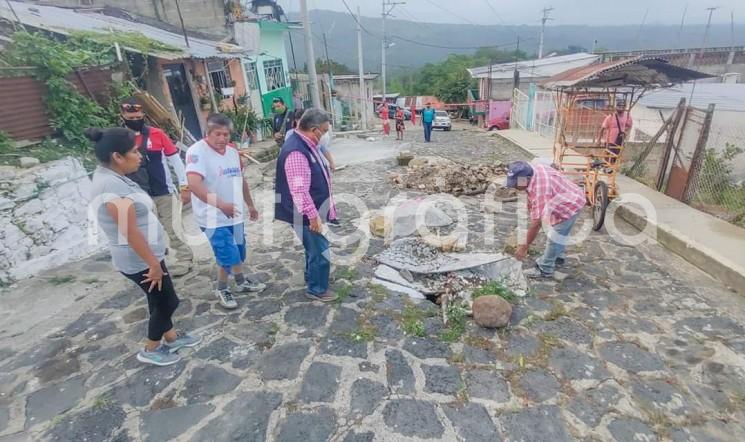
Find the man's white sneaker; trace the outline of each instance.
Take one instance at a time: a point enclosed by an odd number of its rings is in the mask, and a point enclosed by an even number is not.
[[[221,306],[226,309],[235,309],[239,306],[233,297],[232,293],[228,290],[216,290],[216,295],[218,299]]]
[[[260,282],[256,282],[246,278],[242,284],[236,284],[235,291],[240,293],[253,292],[260,292],[266,289],[266,285]]]

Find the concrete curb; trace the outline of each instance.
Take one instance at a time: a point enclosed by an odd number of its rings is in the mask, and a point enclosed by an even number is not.
[[[642,232],[650,222],[656,230],[657,242],[716,279],[726,285],[732,290],[745,296],[745,268],[738,265],[717,251],[687,237],[685,233],[668,225],[656,223],[649,220],[642,211],[638,210],[634,207],[626,205],[618,205],[617,212],[621,218]]]

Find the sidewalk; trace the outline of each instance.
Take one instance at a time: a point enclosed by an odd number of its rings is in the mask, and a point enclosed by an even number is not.
[[[745,230],[709,215],[652,189],[628,177],[622,175],[618,177],[619,192],[621,196],[635,194],[648,199],[656,209],[656,220],[650,221],[656,224],[658,242],[718,280],[742,294],[745,294]],[[512,142],[527,152],[537,157],[552,158],[553,141],[537,134],[517,129],[511,129],[497,132],[505,139]],[[650,222],[642,209],[631,205],[622,205],[618,207],[618,214],[626,221],[641,230]]]

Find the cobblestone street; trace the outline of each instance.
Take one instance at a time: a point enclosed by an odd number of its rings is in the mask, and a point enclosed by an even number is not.
[[[333,287],[343,297],[333,305],[312,304],[304,297],[302,248],[289,229],[276,223],[266,230],[261,223],[248,227],[250,274],[268,285],[264,293],[237,296],[240,308],[229,312],[218,307],[212,285],[216,269],[203,249],[198,267],[175,283],[181,302],[175,320],[177,328],[202,334],[205,340],[193,350],[182,350],[183,362],[164,368],[144,366],[134,358],[146,331],[147,306],[141,291],[111,269],[108,256],[96,256],[3,290],[0,301],[0,440],[129,441],[389,441],[415,440],[476,441],[745,441],[745,301],[687,262],[656,244],[629,246],[614,242],[604,231],[592,233],[586,241],[569,249],[564,281],[531,283],[528,296],[515,301],[510,327],[497,331],[480,328],[469,319],[465,334],[455,342],[445,341],[439,307],[428,301],[413,300],[370,283],[377,253],[384,249],[383,239],[371,237],[364,259],[333,268]],[[419,127],[407,132],[414,154],[437,155],[461,162],[481,163],[526,158],[518,148],[489,134],[459,126],[451,132],[434,132],[432,144],[423,145]],[[356,195],[371,209],[379,209],[401,191],[391,186],[387,175],[397,169],[394,159],[350,165],[335,175],[335,192]],[[469,211],[468,251],[500,251],[517,223],[514,202],[498,214],[481,212],[482,196],[460,198]],[[348,204],[341,204],[343,241],[333,246],[339,260],[351,255],[364,235],[355,229],[362,214]],[[406,335],[407,320],[422,320],[425,336]],[[48,320],[38,321],[37,310],[58,308]],[[265,178],[262,199],[270,201],[273,182]],[[361,150],[374,143],[355,139]]]

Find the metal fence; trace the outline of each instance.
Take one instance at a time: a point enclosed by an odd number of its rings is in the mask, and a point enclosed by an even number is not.
[[[717,112],[713,104],[706,110],[685,106],[684,99],[654,136],[647,143],[637,143],[637,154],[625,172],[638,180],[698,209],[739,226],[745,227],[745,127],[741,123],[742,117],[731,112]]]
[[[529,112],[529,107],[530,101],[528,96],[517,88],[513,90],[512,106],[512,110],[510,118],[510,128],[519,128],[525,130],[530,130],[530,123],[532,119],[532,116]]]
[[[745,227],[745,127],[740,119],[739,124],[732,124],[726,119],[719,119],[715,110],[708,132],[708,136],[700,155],[695,173],[688,189],[687,202],[694,207],[726,220],[733,224]]]

